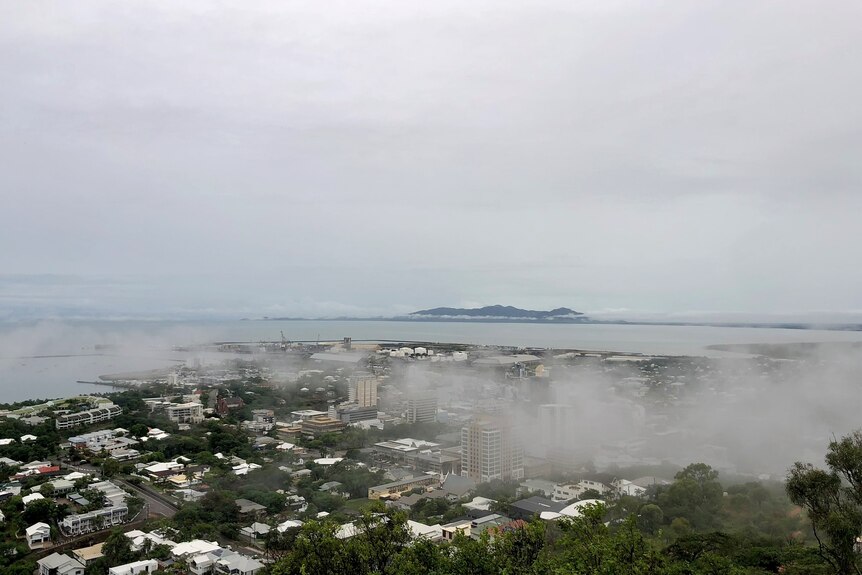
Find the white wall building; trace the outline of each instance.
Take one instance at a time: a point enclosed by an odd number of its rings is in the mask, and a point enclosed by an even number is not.
[[[33,549],[45,547],[51,545],[51,526],[42,522],[29,526],[25,531],[25,536],[29,547]]]
[[[85,566],[75,559],[66,555],[53,553],[37,562],[39,575],[83,575],[85,570]]]
[[[60,522],[59,526],[64,535],[69,536],[82,534],[107,528],[124,523],[128,516],[128,508],[125,506],[107,507],[98,510],[80,514],[69,515]]]
[[[88,425],[112,419],[122,413],[122,407],[109,402],[107,403],[101,403],[98,407],[88,410],[59,416],[55,421],[56,429],[67,429],[82,425]]]
[[[354,403],[362,407],[377,407],[378,403],[378,382],[375,376],[365,375],[351,379],[348,390],[349,394],[349,402]]]
[[[503,422],[475,421],[462,428],[461,437],[461,475],[482,483],[497,479],[504,480],[517,480],[524,478],[524,453],[522,444],[511,426]]]
[[[110,568],[107,575],[130,575],[147,574],[155,572],[158,568],[158,562],[154,559],[148,559],[134,562]]]
[[[166,408],[167,417],[173,422],[178,423],[187,423],[196,424],[202,422],[204,417],[203,412],[203,405],[199,403],[189,402],[190,403],[172,404]]]

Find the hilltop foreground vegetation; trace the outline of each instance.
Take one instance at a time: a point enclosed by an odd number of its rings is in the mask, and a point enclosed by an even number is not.
[[[354,524],[357,536],[339,539],[336,524],[312,522],[281,537],[289,539],[284,555],[270,568],[273,575],[375,574],[388,575],[540,575],[619,575],[762,575],[772,573],[788,575],[846,575],[862,573],[862,556],[856,539],[862,531],[862,431],[831,442],[826,456],[827,470],[796,462],[788,476],[785,495],[753,482],[724,488],[718,481],[718,473],[705,464],[692,464],[678,474],[673,484],[654,490],[645,501],[626,497],[586,507],[581,516],[548,523],[536,520],[473,539],[457,534],[451,542],[437,543],[412,539],[406,515],[379,507],[368,510]]]

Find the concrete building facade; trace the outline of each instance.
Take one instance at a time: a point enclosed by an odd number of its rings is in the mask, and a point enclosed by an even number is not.
[[[476,420],[461,429],[461,475],[468,477],[480,483],[488,482],[495,479],[504,480],[516,480],[524,478],[524,451],[520,440],[512,426],[501,421],[483,420]]]
[[[185,423],[196,424],[202,422],[204,417],[203,412],[203,405],[199,403],[189,402],[190,403],[172,404],[166,408],[166,413],[169,420],[176,423]]]
[[[371,375],[362,375],[350,379],[348,392],[349,396],[349,402],[365,408],[372,407],[376,408],[378,404],[378,382],[376,377]]]
[[[436,421],[437,415],[438,404],[436,395],[429,393],[425,393],[417,396],[408,398],[406,416],[407,422],[411,424],[420,423],[432,423]]]
[[[98,407],[89,410],[62,415],[55,420],[56,429],[68,429],[82,425],[88,425],[112,419],[122,413],[122,408],[112,403],[108,404],[103,403]]]

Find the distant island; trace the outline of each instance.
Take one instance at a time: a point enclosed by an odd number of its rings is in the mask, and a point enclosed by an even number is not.
[[[814,329],[836,331],[862,331],[862,324],[830,324],[783,322],[763,322],[679,321],[608,319],[594,319],[580,312],[564,307],[546,311],[521,309],[513,306],[492,305],[478,308],[464,308],[440,307],[416,311],[405,315],[392,316],[358,317],[343,316],[335,317],[274,317],[264,316],[258,321],[373,321],[396,322],[450,322],[495,323],[589,324],[622,325],[705,326],[716,327],[789,329],[802,330]],[[242,321],[251,321],[248,317]]]
[[[492,305],[478,308],[461,308],[441,307],[417,311],[404,315],[385,317],[340,317],[318,318],[286,317],[273,317],[263,316],[262,321],[392,321],[401,322],[405,321],[499,323],[595,323],[583,313],[564,307],[557,308],[549,311],[529,310],[510,306]]]
[[[404,319],[414,320],[441,321],[468,321],[491,322],[499,321],[512,322],[557,322],[561,323],[576,322],[586,322],[589,318],[582,313],[565,307],[561,307],[548,311],[529,310],[510,306],[493,305],[477,308],[461,308],[441,307],[413,312]]]

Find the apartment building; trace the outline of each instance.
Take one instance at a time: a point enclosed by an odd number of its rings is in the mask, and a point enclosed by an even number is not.
[[[436,421],[437,415],[438,404],[436,395],[429,393],[422,394],[408,398],[406,417],[407,422],[412,424],[419,423],[432,423]]]
[[[62,415],[55,420],[56,429],[68,429],[82,425],[88,425],[112,419],[122,413],[122,408],[112,403],[102,403],[97,407],[84,411]]]
[[[461,474],[481,483],[496,479],[503,480],[515,480],[524,478],[524,451],[520,439],[511,425],[501,420],[475,420],[461,430]]]
[[[107,507],[86,513],[70,515],[63,519],[59,524],[60,529],[66,537],[73,536],[100,530],[124,523],[127,519],[128,515],[128,508],[124,505]]]
[[[349,403],[355,404],[360,407],[367,408],[372,407],[376,410],[378,403],[378,382],[376,376],[364,374],[350,379],[348,390],[349,398]]]
[[[165,411],[169,420],[179,424],[183,423],[194,424],[202,422],[204,417],[203,412],[203,404],[192,402],[186,403],[172,404],[167,407]]]

